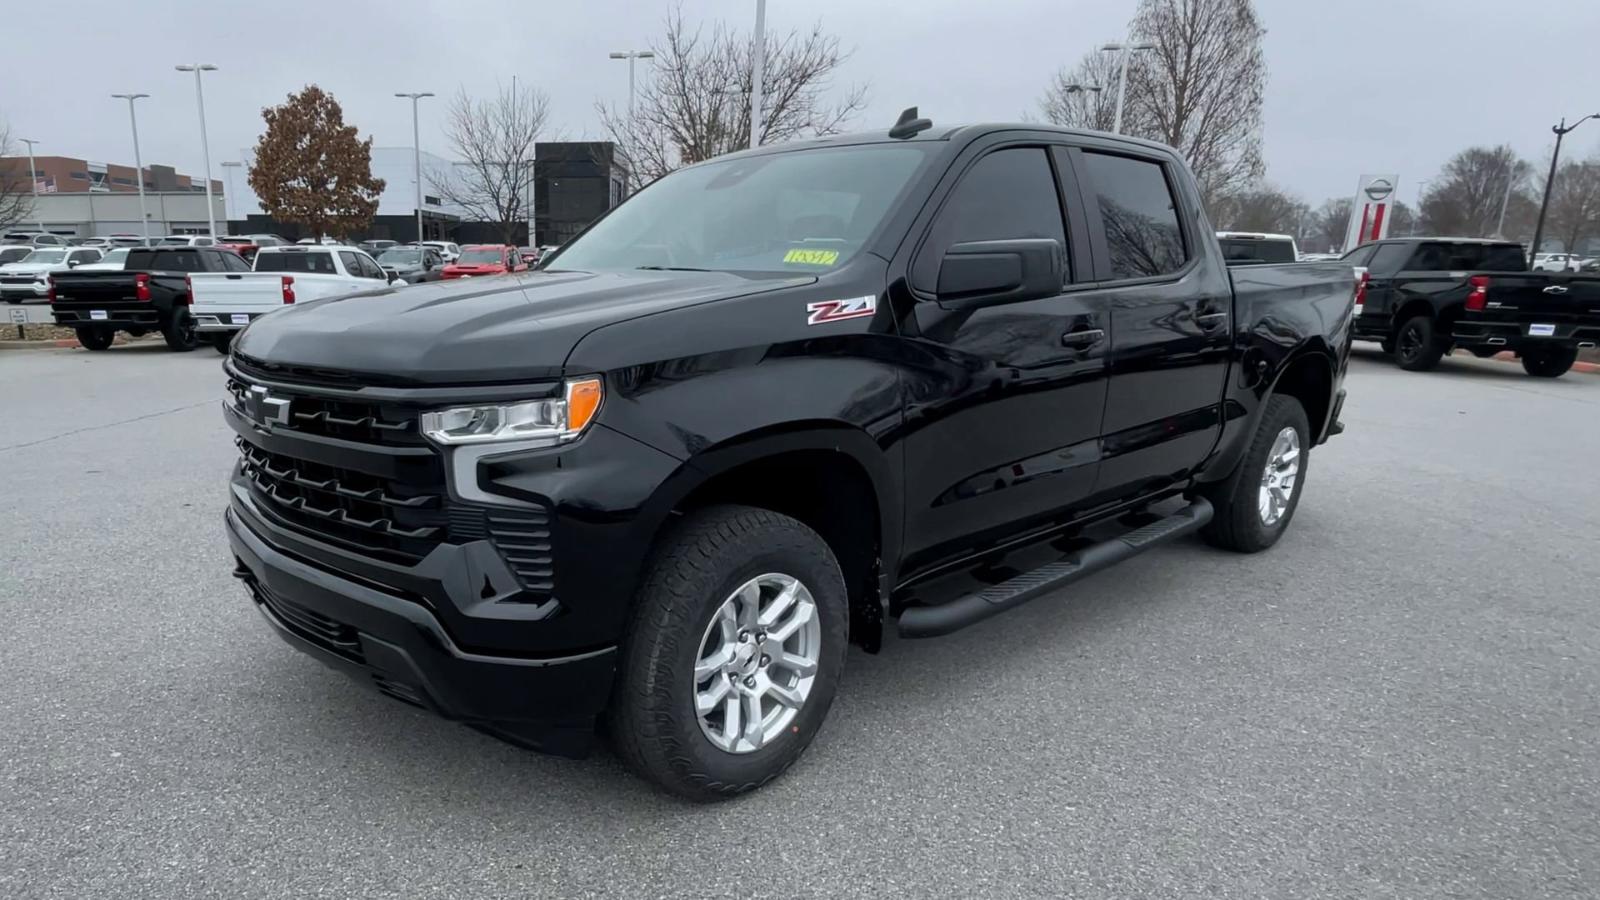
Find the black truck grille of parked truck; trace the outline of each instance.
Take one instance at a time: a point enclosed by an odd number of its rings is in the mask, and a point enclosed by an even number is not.
[[[586,751],[603,716],[620,755],[644,776],[684,796],[712,799],[751,790],[784,772],[816,734],[841,679],[847,641],[877,651],[885,626],[922,638],[969,626],[1166,541],[1197,531],[1216,545],[1245,553],[1271,547],[1294,516],[1313,447],[1338,432],[1358,272],[1345,263],[1226,267],[1189,170],[1169,147],[1041,126],[935,127],[908,114],[891,132],[773,146],[688,167],[638,193],[547,259],[543,271],[415,286],[301,303],[249,324],[224,365],[230,382],[224,413],[241,449],[225,520],[238,575],[268,621],[292,644],[389,695],[530,746],[568,755]]]

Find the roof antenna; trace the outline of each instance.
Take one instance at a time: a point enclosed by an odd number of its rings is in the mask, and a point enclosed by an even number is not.
[[[932,127],[932,120],[918,117],[918,108],[914,106],[906,109],[901,113],[897,121],[887,134],[892,138],[899,139],[906,139]]]

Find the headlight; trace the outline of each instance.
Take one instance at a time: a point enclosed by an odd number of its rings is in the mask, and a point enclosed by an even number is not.
[[[554,444],[572,440],[580,435],[598,412],[603,395],[602,379],[591,377],[565,382],[562,398],[453,408],[423,413],[421,417],[421,431],[434,442],[453,445],[475,443],[527,440],[544,440]]]

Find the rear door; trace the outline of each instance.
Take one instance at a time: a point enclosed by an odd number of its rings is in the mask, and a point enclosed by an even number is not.
[[[1396,278],[1406,267],[1417,245],[1411,242],[1382,242],[1368,245],[1346,256],[1344,260],[1353,265],[1366,265],[1368,269],[1368,285],[1362,318],[1380,323],[1378,327],[1387,332],[1395,324],[1389,321],[1397,310]]]
[[[1205,221],[1191,179],[1174,158],[1154,152],[1147,155],[1117,143],[1102,150],[1088,146],[1077,152],[1086,205],[1100,299],[1110,308],[1110,360],[1097,497],[1108,502],[1159,490],[1184,479],[1207,458],[1219,438],[1222,422],[1222,400],[1232,340],[1232,288],[1220,256],[1202,243],[1216,240],[1196,225]]]

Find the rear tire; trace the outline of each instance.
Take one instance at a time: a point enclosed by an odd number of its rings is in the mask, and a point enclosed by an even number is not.
[[[766,510],[740,506],[717,506],[693,513],[664,537],[648,563],[622,649],[615,693],[608,715],[609,735],[619,755],[640,775],[674,794],[700,801],[724,799],[751,791],[778,777],[797,760],[819,730],[841,680],[847,640],[848,602],[844,581],[834,554],[820,536],[797,520]],[[745,616],[738,599],[750,596],[762,616],[779,608],[780,584],[800,584],[788,609],[766,625]],[[753,743],[743,744],[754,692],[754,710],[771,726],[754,729]],[[811,660],[812,675],[787,667],[803,658]],[[762,693],[769,683],[786,691],[789,703],[779,702],[775,692]],[[717,744],[720,735],[737,735],[730,748]]]
[[[1418,315],[1404,322],[1396,334],[1394,355],[1399,367],[1409,371],[1425,371],[1435,368],[1444,354],[1445,347],[1436,339],[1434,323],[1430,315]]]
[[[1562,348],[1558,347],[1522,353],[1521,361],[1525,372],[1533,377],[1554,378],[1562,376],[1571,369],[1577,359],[1577,349],[1572,347]]]
[[[1269,398],[1256,432],[1240,463],[1226,480],[1203,486],[1200,493],[1214,505],[1214,516],[1201,533],[1213,546],[1241,553],[1254,553],[1275,545],[1294,515],[1307,473],[1311,441],[1307,417],[1300,402],[1291,396],[1275,395]],[[1291,451],[1292,444],[1292,472],[1281,457]],[[1288,485],[1283,484],[1287,472]]]
[[[225,332],[209,336],[209,341],[217,352],[223,355],[227,355],[230,351],[234,333],[230,332]]]
[[[193,319],[185,309],[177,309],[161,323],[162,336],[169,349],[178,352],[192,351],[198,344]]]
[[[103,351],[112,346],[115,336],[115,332],[103,326],[83,326],[75,329],[75,335],[81,346],[90,351]]]

